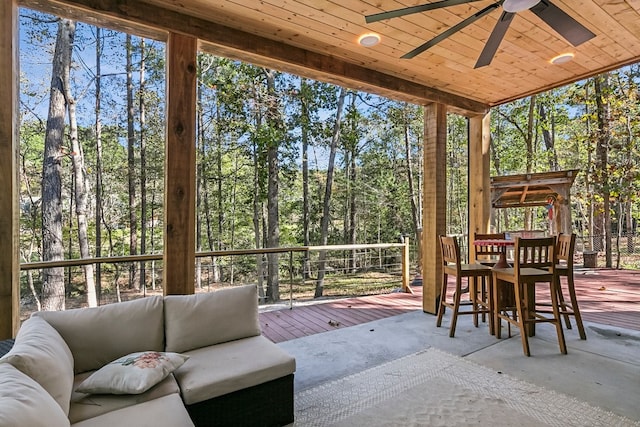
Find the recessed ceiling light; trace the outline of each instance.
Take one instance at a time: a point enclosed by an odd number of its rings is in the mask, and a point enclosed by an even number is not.
[[[558,55],[551,59],[550,62],[551,64],[558,65],[566,63],[570,61],[575,57],[574,53],[565,53]]]
[[[380,35],[379,35],[375,33],[368,33],[362,35],[358,38],[358,42],[361,46],[366,47],[372,47],[376,45],[380,42]]]
[[[540,0],[505,0],[503,4],[503,8],[505,12],[515,13],[527,10],[534,6],[540,2]]]

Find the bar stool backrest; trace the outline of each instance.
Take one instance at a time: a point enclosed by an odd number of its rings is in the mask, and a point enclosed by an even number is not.
[[[459,274],[461,269],[460,252],[459,245],[456,238],[451,236],[440,236],[443,265],[450,268],[455,266],[456,270]]]
[[[561,263],[569,269],[573,269],[576,234],[560,234],[557,239],[557,258],[559,263]]]
[[[555,265],[557,261],[555,248],[556,244],[556,236],[551,237],[537,238],[522,238],[516,237],[514,255],[514,273],[518,277],[518,270],[524,268],[534,268],[548,270],[552,272],[555,268]]]
[[[474,245],[475,249],[476,259],[480,263],[492,265],[496,262],[501,253],[503,249],[498,246],[491,245],[487,246]],[[504,233],[474,233],[474,240],[503,240],[506,238],[506,234]]]

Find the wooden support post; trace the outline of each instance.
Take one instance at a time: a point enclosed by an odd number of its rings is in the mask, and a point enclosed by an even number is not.
[[[167,54],[168,67],[167,84],[167,123],[165,155],[165,223],[164,246],[164,294],[193,294],[195,290],[195,232],[196,208],[195,204],[196,182],[195,176],[196,166],[196,71],[197,39],[193,37],[172,33],[168,37]]]
[[[423,300],[423,311],[429,313],[436,314],[438,300],[440,292],[440,285],[442,270],[442,263],[439,236],[446,233],[446,130],[447,118],[445,105],[436,103],[425,106],[425,118],[423,168],[424,166],[423,205],[422,258]]]
[[[474,116],[469,118],[469,150],[469,214],[468,234],[469,240],[469,262],[473,263],[476,259],[475,248],[472,244],[474,233],[488,233],[491,207],[490,174],[490,113],[483,115]]]
[[[18,208],[19,192],[18,170],[19,142],[18,105],[19,91],[18,80],[19,72],[18,39],[18,6],[16,0],[3,0],[0,4],[0,77],[0,100],[0,168],[0,340],[15,337],[19,326],[19,212]]]

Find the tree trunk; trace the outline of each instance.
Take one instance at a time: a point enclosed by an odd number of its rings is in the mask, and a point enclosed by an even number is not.
[[[202,92],[204,84],[201,79],[203,72],[202,56],[199,56],[199,67],[200,71],[197,86],[197,102],[196,111],[197,135],[198,139],[197,146],[200,154],[197,165],[196,188],[196,210],[197,214],[196,229],[196,252],[201,252],[203,235],[202,228],[202,222],[198,216],[202,212],[203,196],[204,171],[205,157],[205,135],[204,128]],[[202,257],[196,257],[196,269],[195,273],[196,283],[196,289],[202,289]]]
[[[528,118],[528,123],[526,137],[526,147],[527,151],[526,156],[526,172],[531,173],[533,168],[534,148],[534,135],[535,117],[536,95],[532,95],[530,99]],[[533,210],[530,208],[524,208],[525,218],[524,226],[526,230],[531,230],[533,221]]]
[[[234,169],[232,189],[231,194],[230,233],[230,242],[231,248],[235,248],[235,234],[237,202],[237,191],[239,176],[240,165],[239,164],[239,156],[234,156]],[[234,257],[230,257],[230,269],[229,280],[231,285],[235,284],[234,283],[234,274],[235,270],[234,263]]]
[[[146,137],[145,133],[146,121],[145,90],[145,53],[145,40],[141,37],[140,44],[140,65],[139,76],[140,80],[139,99],[139,119],[140,129],[139,140],[140,162],[140,189],[141,211],[141,230],[140,253],[146,255],[147,223],[147,191],[146,187],[147,177],[146,152]],[[146,264],[143,260],[140,264],[140,289],[144,290],[146,286]]]
[[[258,148],[257,144],[254,141],[253,148],[253,164],[254,168],[253,185],[253,226],[255,246],[257,250],[262,247],[261,230],[262,205],[260,201],[260,166]],[[258,286],[259,299],[263,302],[266,298],[264,288],[264,256],[261,254],[256,254],[256,271]]]
[[[42,255],[43,261],[58,261],[63,259],[64,255],[62,225],[62,185],[61,176],[66,108],[65,102],[64,81],[68,81],[70,71],[71,55],[75,33],[75,22],[67,19],[61,19],[58,24],[58,30],[52,68],[52,73],[48,115],[45,137],[42,183]],[[42,310],[65,310],[64,268],[60,267],[43,269]]]
[[[602,212],[602,219],[601,223],[605,234],[605,251],[606,267],[611,268],[612,264],[610,198],[610,191],[608,165],[608,155],[611,135],[610,134],[611,111],[608,100],[609,92],[609,75],[606,73],[594,78],[597,111],[598,129],[598,133],[596,153],[596,170],[599,177],[598,182],[603,201]]]
[[[267,197],[267,216],[268,220],[267,239],[267,247],[276,249],[279,245],[279,176],[278,145],[279,141],[269,140],[267,148],[268,180]],[[272,70],[265,70],[267,85],[268,98],[267,107],[267,123],[270,128],[276,129],[280,127],[279,118],[278,120],[279,112],[277,106],[275,84],[275,72]],[[268,264],[267,287],[267,299],[272,302],[276,302],[280,299],[279,286],[279,254],[273,253],[267,254]]]
[[[418,214],[418,205],[416,204],[413,174],[412,154],[409,130],[409,118],[405,113],[404,128],[404,143],[406,162],[406,172],[408,184],[409,198],[411,207],[412,223],[414,234],[414,241],[416,242],[418,254],[421,254],[421,237],[418,232],[420,225]],[[405,111],[410,107],[405,103],[404,109]],[[419,268],[421,264],[421,257],[418,257]]]
[[[102,39],[102,31],[100,27],[96,27],[96,67],[95,90],[95,129],[96,151],[96,173],[95,196],[96,200],[95,215],[95,254],[96,258],[101,257],[102,233],[103,197],[102,175],[103,171],[102,146],[101,98],[101,81],[102,77],[101,73]],[[99,305],[101,298],[102,268],[99,262],[96,266],[95,276],[96,282],[96,300]]]
[[[127,34],[126,39],[126,59],[127,113],[127,150],[128,172],[128,191],[129,201],[128,205],[129,215],[129,255],[137,255],[137,234],[136,201],[136,184],[135,180],[136,176],[135,163],[135,136],[134,121],[133,82],[132,75],[133,71],[132,58],[133,53],[132,36]],[[132,263],[129,272],[129,287],[134,288],[138,282],[137,273],[137,263]]]
[[[554,171],[558,170],[558,161],[557,154],[555,150],[554,131],[554,118],[553,113],[550,120],[546,113],[545,107],[543,103],[540,103],[539,108],[539,113],[540,119],[542,126],[542,131],[543,139],[545,143],[545,147],[548,153],[552,153],[549,157],[549,170]]]
[[[78,139],[78,135],[76,109],[76,103],[71,94],[70,88],[69,75],[67,74],[64,82],[66,103],[67,103],[69,113],[70,133],[71,146],[72,150],[71,156],[75,185],[75,208],[78,227],[78,239],[81,258],[90,258],[88,231],[88,223],[87,219],[89,186],[85,167],[83,151]],[[97,307],[97,302],[93,264],[83,265],[87,296],[87,302],[89,307]]]
[[[310,120],[308,107],[307,90],[308,86],[306,78],[301,78],[300,84],[301,108],[301,113],[302,129],[301,133],[302,149],[302,165],[303,187],[303,246],[309,247],[310,243],[310,223],[309,178],[308,151],[310,127]],[[310,273],[309,253],[305,250],[303,265],[303,278],[308,280]]]
[[[323,206],[323,215],[321,221],[321,245],[327,245],[328,237],[328,230],[330,219],[330,205],[336,150],[337,152],[337,144],[340,138],[340,132],[342,116],[342,112],[347,91],[343,88],[341,88],[338,99],[337,108],[334,125],[327,169],[327,174]],[[319,251],[318,275],[314,296],[316,298],[323,296],[323,291],[326,257],[326,251]]]
[[[348,170],[349,174],[348,178],[349,186],[349,196],[348,241],[347,239],[348,244],[355,245],[357,236],[356,221],[357,215],[356,192],[355,190],[356,186],[357,173],[356,164],[357,142],[353,142],[350,146],[350,154],[348,159],[349,163]],[[354,274],[356,270],[356,251],[352,249],[349,259],[349,271]],[[356,109],[355,102],[357,97],[357,93],[352,93],[351,106],[352,111]],[[351,125],[352,129],[352,134],[356,134],[357,122],[353,117]]]

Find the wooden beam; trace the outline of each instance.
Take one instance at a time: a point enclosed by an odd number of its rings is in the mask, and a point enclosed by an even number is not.
[[[489,233],[489,226],[491,203],[490,168],[490,114],[473,116],[469,118],[469,196],[469,233],[470,263],[476,260],[475,248],[472,244],[474,233]]]
[[[163,274],[165,295],[174,294],[193,294],[195,290],[195,234],[196,208],[195,204],[196,182],[196,72],[197,38],[173,33],[169,35],[167,49],[167,119],[165,156],[165,205],[164,262]]]
[[[417,104],[436,102],[449,105],[462,114],[476,114],[488,111],[488,105],[469,98],[422,85],[393,75],[383,73],[324,54],[314,52],[209,21],[135,0],[106,1],[102,0],[22,0],[22,4],[44,11],[69,16],[71,12],[89,17],[90,23],[108,26],[121,26],[126,22],[139,24],[142,31],[148,33],[154,29],[194,36],[203,42],[201,47],[204,51],[306,77]]]
[[[18,38],[18,6],[16,0],[3,0],[0,4],[0,76],[0,97],[3,101],[0,105],[0,253],[0,339],[14,338],[19,326],[19,211],[18,207],[19,193],[18,168],[19,145],[18,128],[18,106],[19,90],[18,81],[19,71]]]
[[[437,301],[440,295],[440,286],[442,270],[442,259],[439,239],[439,235],[446,233],[446,151],[447,113],[445,104],[433,103],[425,106],[424,133],[423,177],[424,181],[423,190],[422,272],[423,284],[423,311],[429,313],[436,314],[437,306]]]

